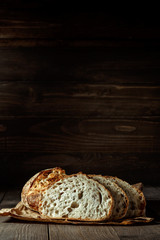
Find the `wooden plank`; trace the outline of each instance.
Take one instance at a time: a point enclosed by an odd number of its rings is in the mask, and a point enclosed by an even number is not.
[[[123,138],[125,136],[132,137],[130,136],[144,137],[148,137],[155,136],[160,134],[160,129],[159,118],[148,118],[144,120],[136,118],[134,119],[98,119],[78,118],[80,119],[74,118],[65,119],[57,118],[59,119],[33,118],[21,118],[17,119],[11,117],[11,118],[4,117],[0,119],[0,131],[1,137],[12,137],[16,136],[35,137],[45,137],[49,139],[59,135],[65,136],[70,135],[70,136],[74,135],[88,137],[92,135],[93,139],[96,135],[103,138],[103,136],[119,136]]]
[[[86,49],[95,47],[96,48],[108,48],[113,47],[117,48],[122,47],[127,47],[127,48],[131,47],[137,49],[135,48],[152,47],[154,44],[154,47],[159,47],[160,45],[160,41],[156,39],[152,40],[148,39],[144,41],[140,40],[134,40],[130,41],[126,40],[122,40],[118,41],[114,39],[114,40],[86,40],[78,40],[74,39],[72,40],[64,39],[66,40],[42,39],[30,39],[32,38],[27,39],[7,38],[0,38],[0,47],[13,47],[11,48],[20,47],[49,47],[62,48],[66,48],[66,47],[74,49],[79,48],[86,48]],[[10,31],[13,32],[13,31],[14,30]]]
[[[51,154],[47,153],[27,153],[21,152],[6,154],[6,158],[2,165],[3,169],[0,178],[1,183],[5,186],[16,187],[22,187],[28,179],[38,172],[43,169],[50,168],[58,166],[64,168],[68,174],[72,174],[81,171],[85,173],[100,174],[115,176],[119,177],[127,181],[132,184],[139,182],[143,182],[143,184],[152,185],[158,186],[160,184],[159,175],[159,163],[160,153],[147,152],[143,153],[134,153],[136,152],[128,153],[106,153],[96,152],[98,153],[88,152],[81,153],[79,152],[75,153],[71,152],[67,153],[62,151],[55,153]],[[8,176],[6,179],[6,175]]]
[[[159,240],[160,238],[160,225],[148,225],[144,226],[129,226],[119,227],[117,226],[112,228],[116,231],[116,232],[119,238],[119,239],[123,239],[128,240],[132,239],[143,240],[141,239],[148,240]]]
[[[116,227],[118,226],[114,227],[107,226],[109,227],[103,226],[75,226],[51,225],[50,223],[49,227],[49,231],[51,239],[55,238],[60,240],[65,238],[66,239],[118,239],[140,239],[149,240],[156,239],[158,240],[160,236],[160,226],[155,225],[147,226],[138,226]]]
[[[9,39],[30,39],[45,39],[47,38],[60,40],[71,39],[112,39],[126,39],[131,41],[135,39],[139,39],[141,40],[146,39],[151,40],[160,38],[159,30],[159,26],[153,19],[146,25],[147,17],[142,17],[142,12],[139,16],[139,20],[133,22],[133,19],[128,14],[127,18],[122,13],[121,15],[104,11],[100,12],[86,12],[88,13],[80,12],[66,12],[58,13],[53,14],[54,10],[53,8],[47,8],[46,10],[47,14],[44,15],[43,8],[37,10],[33,8],[32,9],[23,8],[18,9],[14,8],[10,8],[5,9],[1,8],[0,14],[1,18],[1,39]]]
[[[44,117],[49,118],[59,118],[61,117],[70,118],[74,116],[76,118],[83,118],[81,117],[88,118],[86,117],[93,118],[123,118],[132,119],[136,116],[138,118],[145,118],[150,116],[156,117],[160,115],[159,100],[142,99],[140,100],[133,99],[129,102],[127,98],[125,99],[110,99],[106,100],[102,99],[88,99],[90,98],[83,99],[79,98],[79,99],[70,98],[64,99],[66,98],[56,98],[45,101],[45,97],[43,102],[33,102],[29,101],[23,102],[19,102],[19,100],[6,98],[7,97],[3,98],[0,103],[0,114],[6,117],[10,116],[13,117],[19,117],[40,118]]]
[[[23,152],[48,153],[48,154],[62,151],[67,153],[72,152],[101,152],[105,153],[120,152],[136,152],[134,153],[143,152],[159,152],[159,136],[160,130],[159,121],[140,120],[100,119],[76,119],[72,118],[63,120],[60,118],[51,120],[46,119],[22,118],[24,119],[0,120],[1,128],[0,136],[1,146],[0,144],[1,153],[9,152]]]
[[[35,87],[29,84],[29,86],[15,83],[13,84],[2,84],[0,102],[0,111],[1,115],[10,116],[27,116],[33,117],[45,115],[47,117],[59,116],[68,117],[74,116],[81,117],[79,116],[96,117],[108,117],[121,116],[125,117],[142,116],[157,116],[160,114],[159,107],[159,95],[160,87],[151,87],[146,88],[140,87],[130,87],[127,88],[118,86],[119,90],[114,93],[114,89],[111,87],[104,87],[104,85],[99,86],[99,88],[95,86],[96,90],[92,89],[82,85],[82,91],[80,88],[78,93],[72,89],[64,90],[61,86],[61,92],[58,91],[53,84],[46,87],[43,84]],[[135,93],[130,95],[131,91]],[[55,88],[55,90],[50,90]]]
[[[47,224],[43,224],[29,223],[18,222],[15,220],[9,220],[5,222],[0,224],[0,235],[2,240],[4,239],[8,240],[15,239],[21,239],[25,240],[30,239],[36,240],[39,239],[41,240],[48,239],[48,235]]]
[[[136,84],[138,85],[128,83],[124,85],[116,84],[108,84],[107,80],[102,83],[85,83],[76,81],[59,81],[61,82],[55,81],[51,81],[44,83],[44,82],[22,81],[7,81],[9,82],[0,81],[0,87],[1,85],[0,92],[2,101],[8,97],[10,101],[19,100],[24,101],[22,102],[31,101],[43,100],[46,102],[58,97],[64,98],[89,98],[93,99],[94,98],[103,99],[103,100],[112,98],[117,99],[123,99],[127,98],[129,100],[138,99],[160,99],[160,86],[156,85]]]
[[[109,135],[99,135],[101,136],[95,135],[85,136],[81,134],[81,135],[76,134],[72,136],[67,135],[67,136],[56,133],[52,135],[52,138],[28,136],[20,136],[6,137],[5,141],[6,143],[6,147],[1,149],[2,153],[3,153],[7,150],[8,153],[17,152],[25,152],[42,153],[46,153],[51,154],[60,152],[60,151],[68,153],[71,152],[83,152],[81,153],[90,152],[96,153],[99,152],[107,153],[118,152],[123,152],[128,153],[135,152],[135,153],[148,151],[149,152],[159,152],[159,148],[160,142],[159,138],[155,136],[132,136],[128,135],[124,136],[124,135],[119,136]],[[4,144],[4,138],[0,139]]]
[[[0,81],[13,80],[27,81],[32,80],[36,82],[56,81],[65,82],[71,81],[82,83],[87,81],[87,83],[127,84],[148,85],[159,84],[160,71],[159,70],[160,52],[159,48],[154,49],[153,47],[149,48],[127,48],[127,52],[125,47],[116,48],[112,47],[104,48],[94,48],[90,49],[83,48],[71,50],[70,48],[56,49],[51,47],[27,48],[0,48]]]
[[[74,239],[75,240],[83,240],[87,239],[94,240],[98,239],[105,240],[118,240],[120,239],[115,232],[112,227],[100,226],[79,226],[63,225],[59,225],[49,224],[49,235],[50,239],[64,240],[62,239],[70,240]]]
[[[46,5],[41,1],[39,7],[38,3],[30,3],[30,5],[17,1],[13,5],[7,1],[2,4],[0,11],[0,29],[2,33],[0,40],[0,46],[41,46],[72,47],[76,46],[81,47],[119,46],[135,46],[143,47],[146,43],[153,46],[159,46],[159,28],[158,19],[156,19],[156,13],[148,22],[148,15],[145,15],[143,10],[138,15],[136,10],[136,14],[132,15],[131,12],[127,13],[126,10],[123,14],[122,11],[112,11],[108,8],[106,9],[100,8],[100,13],[97,4],[93,12],[89,11],[80,10],[80,5],[77,10],[67,5],[63,11],[61,5],[59,9],[50,5],[48,0]]]
[[[22,86],[22,88],[17,88],[17,83],[15,83],[12,89],[7,89],[8,85],[5,85],[4,90],[2,86],[2,93],[0,99],[0,111],[1,115],[6,116],[17,116],[38,117],[42,116],[51,117],[69,117],[73,116],[78,117],[92,117],[105,118],[122,117],[133,118],[134,116],[138,117],[155,116],[159,116],[160,112],[159,101],[159,87],[155,88],[148,88],[147,92],[141,88],[136,90],[139,96],[137,97],[131,96],[123,95],[123,94],[115,96],[110,93],[105,93],[102,85],[99,90],[100,96],[95,96],[91,94],[87,93],[87,96],[82,94],[78,96],[72,94],[72,92],[70,96],[59,95],[47,89],[42,84],[37,90],[29,86],[28,87]],[[54,88],[54,85],[50,86]],[[126,92],[128,91],[126,88]]]

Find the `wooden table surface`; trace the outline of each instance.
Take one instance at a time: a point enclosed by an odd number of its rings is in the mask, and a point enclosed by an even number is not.
[[[44,240],[51,239],[68,240],[75,239],[73,240],[90,239],[88,240],[97,239],[102,239],[109,240],[113,239],[117,240],[121,239],[128,240],[126,239],[155,240],[159,240],[160,238],[160,187],[145,187],[144,191],[147,201],[147,216],[151,217],[155,217],[155,221],[149,224],[132,226],[79,226],[67,225],[53,224],[43,223],[27,222],[14,219],[7,217],[0,217],[0,240],[6,240],[19,239],[17,240],[26,239],[37,239],[39,240],[44,239]],[[13,207],[17,204],[20,199],[20,190],[9,190],[5,191],[0,191],[0,208]]]

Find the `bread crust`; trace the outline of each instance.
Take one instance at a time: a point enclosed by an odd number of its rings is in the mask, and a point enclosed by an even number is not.
[[[82,175],[91,180],[97,184],[106,191],[108,192],[109,197],[111,200],[111,204],[109,212],[107,216],[108,217],[106,217],[99,219],[95,219],[95,220],[87,218],[83,219],[79,218],[69,218],[65,217],[67,218],[59,217],[61,218],[55,217],[57,218],[47,217],[52,220],[53,219],[70,221],[71,220],[75,221],[90,222],[100,222],[107,221],[110,217],[111,216],[114,204],[114,200],[109,190],[107,189],[101,184],[94,180],[89,178],[90,177],[86,176],[88,175],[81,172],[78,172],[80,173],[69,175],[65,175],[60,177],[62,178],[56,180],[56,182],[60,180],[66,179],[74,176]],[[46,217],[46,215],[42,214],[40,207],[41,207],[42,203],[40,200],[38,212],[43,216]],[[48,186],[45,190],[46,190],[50,187]]]
[[[22,190],[21,195],[21,201],[24,205],[25,206],[28,208],[30,208],[30,205],[28,203],[27,196],[29,192],[33,181],[37,178],[40,173],[38,173],[36,174],[27,181]]]
[[[32,210],[37,211],[38,211],[38,207],[41,194],[41,191],[47,187],[51,185],[55,182],[63,175],[65,175],[65,170],[62,169],[58,167],[56,167],[54,168],[46,169],[41,171],[30,178],[24,186],[22,190],[21,196],[21,200],[24,205]]]

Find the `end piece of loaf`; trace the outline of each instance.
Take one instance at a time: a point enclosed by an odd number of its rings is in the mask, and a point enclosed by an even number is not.
[[[22,190],[21,196],[21,200],[24,205],[32,210],[37,211],[38,211],[38,208],[40,196],[41,191],[47,187],[53,184],[62,176],[65,175],[65,170],[62,169],[58,167],[54,167],[56,168],[47,169],[43,170],[40,172],[36,174],[30,179],[27,182],[24,186]]]

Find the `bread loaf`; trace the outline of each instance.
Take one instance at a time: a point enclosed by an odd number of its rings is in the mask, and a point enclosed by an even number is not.
[[[26,207],[38,212],[43,215],[55,219],[71,219],[85,221],[95,221],[110,220],[115,221],[123,218],[144,216],[146,203],[144,195],[139,189],[116,177],[96,175],[87,175],[80,173],[72,175],[66,175],[64,170],[58,167],[44,170],[34,175],[23,187],[21,195],[21,201]]]

